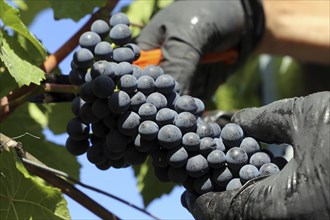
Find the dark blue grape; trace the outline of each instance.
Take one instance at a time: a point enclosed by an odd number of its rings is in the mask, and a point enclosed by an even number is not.
[[[78,95],[77,97],[75,97],[71,104],[71,108],[72,112],[75,116],[79,116],[79,111],[81,107],[85,102],[86,101],[82,100]]]
[[[158,125],[153,121],[147,120],[141,123],[138,128],[138,131],[142,138],[146,140],[152,140],[156,138],[157,138],[157,136],[159,129]]]
[[[213,130],[211,124],[203,122],[203,123],[198,124],[197,127],[196,133],[201,137],[199,138],[209,137],[213,137],[214,135]]]
[[[178,97],[174,105],[175,110],[179,113],[182,112],[189,112],[193,114],[195,114],[198,108],[195,101],[193,97],[188,95],[184,95],[179,97]]]
[[[140,134],[138,134],[135,139],[134,144],[137,150],[141,152],[145,152],[147,153],[151,151],[157,147],[158,145],[157,139],[149,140],[145,140],[147,139],[142,138]]]
[[[168,162],[171,167],[178,168],[186,165],[186,163],[188,159],[188,154],[184,147],[177,147],[179,148],[172,149],[168,151],[168,155],[167,156]]]
[[[129,43],[129,42],[131,39],[131,32],[130,28],[127,25],[123,24],[116,24],[115,27],[114,25],[110,31],[110,35],[109,33],[110,38],[114,44],[115,43],[117,45],[123,45]],[[133,50],[128,49],[131,51]],[[134,54],[133,51],[132,53]]]
[[[134,54],[134,60],[137,60],[140,56],[141,55],[140,51],[140,47],[137,45],[133,43],[129,43],[124,46],[132,50]]]
[[[87,138],[79,140],[73,139],[73,138],[69,136],[66,141],[65,146],[68,152],[75,156],[78,156],[83,154],[86,153],[89,147],[89,142]]]
[[[180,89],[180,85],[178,81],[175,81],[175,86],[173,90],[175,91],[173,92],[180,93],[181,87]]]
[[[215,138],[219,138],[221,133],[221,129],[219,125],[220,124],[218,124],[214,122],[210,122],[209,124],[211,125],[213,133],[213,137]]]
[[[189,176],[196,178],[200,177],[204,175],[208,172],[209,168],[208,162],[207,161],[205,157],[200,154],[194,156],[189,158],[186,165],[186,170]]]
[[[254,138],[250,137],[247,137],[243,139],[240,145],[240,147],[244,149],[248,155],[249,157],[253,154],[259,151],[260,150],[260,146],[259,144]]]
[[[167,124],[173,124],[175,117],[179,114],[173,110],[169,108],[161,108],[157,113],[155,119],[158,125],[161,127]]]
[[[81,48],[75,52],[73,56],[73,61],[78,68],[86,69],[90,68],[93,64],[94,60],[94,56],[93,53],[89,50],[85,48]]]
[[[110,62],[108,62],[104,60],[100,60],[100,61],[95,62],[91,68],[91,75],[92,79],[96,79],[98,76],[103,75],[107,76],[111,78],[114,78],[115,71],[113,67]]]
[[[103,122],[108,128],[113,129],[117,129],[117,122],[119,117],[118,115],[110,114],[108,117],[102,120]]]
[[[94,94],[92,90],[92,82],[88,82],[84,83],[84,84],[80,86],[80,91],[79,93],[81,98],[86,102],[91,103],[98,98],[94,95]]]
[[[142,68],[137,65],[133,64],[132,65],[133,71],[132,75],[137,79],[142,76],[142,72],[143,74],[142,69]]]
[[[168,176],[170,180],[171,181],[175,183],[182,183],[186,180],[188,176],[186,171],[184,167],[177,168],[171,167],[169,167],[168,172]]]
[[[149,103],[145,103],[141,105],[138,110],[138,114],[139,114],[142,120],[154,120],[157,113],[157,109],[153,104]]]
[[[93,135],[95,135],[97,137],[104,138],[107,134],[109,132],[109,128],[105,125],[103,121],[100,121],[96,123],[92,123],[91,127],[92,129]]]
[[[146,95],[148,95],[155,91],[155,83],[152,77],[146,75],[142,75],[142,76],[138,78],[138,85],[137,87],[139,91]]]
[[[127,162],[131,165],[139,165],[143,163],[147,158],[147,153],[141,152],[136,150],[134,146],[130,145],[125,151],[124,153],[124,157]]]
[[[90,123],[95,123],[101,120],[100,119],[100,118],[95,115],[94,114],[92,110],[92,103],[86,103],[82,105],[79,112],[79,116],[83,122],[87,124]]]
[[[113,50],[113,61],[117,63],[126,62],[132,64],[134,60],[134,55],[133,51],[128,48],[123,47],[119,47]]]
[[[166,107],[173,109],[174,109],[174,106],[176,101],[180,95],[176,92],[172,92],[170,93],[165,95],[165,96],[167,100],[168,106]]]
[[[112,60],[113,53],[113,49],[110,43],[109,43],[105,41],[101,41],[96,45],[94,49],[94,53],[96,60],[104,60],[108,61]]]
[[[196,179],[194,182],[194,189],[197,193],[201,195],[206,193],[212,191],[214,188],[213,184],[209,176],[207,175]]]
[[[127,111],[120,115],[120,116],[118,120],[118,127],[121,133],[128,136],[132,136],[137,134],[139,125],[140,125],[140,116],[136,113],[131,111]]]
[[[214,182],[219,186],[222,187],[226,187],[227,184],[232,180],[233,176],[232,172],[225,166],[222,167],[218,169],[214,170],[212,177]]]
[[[92,104],[92,110],[91,108],[93,115],[94,115],[98,118],[99,118],[103,119],[108,117],[110,114],[110,109],[108,107],[107,100],[105,99],[96,99]]]
[[[103,39],[109,34],[110,28],[107,22],[106,22],[102,20],[98,19],[99,20],[94,21],[91,26],[91,31],[96,33]]]
[[[267,153],[263,152],[257,152],[253,154],[250,158],[249,163],[255,166],[259,169],[262,165],[266,163],[270,163],[271,162],[271,158],[270,157]]]
[[[227,123],[223,128],[221,133],[221,137],[224,143],[228,148],[241,146],[240,145],[240,144],[243,138],[244,134],[242,129],[238,124],[232,123]]]
[[[90,127],[83,123],[81,119],[77,117],[75,117],[68,122],[67,127],[67,132],[71,139],[76,140],[82,140],[88,138],[90,129],[88,128]]]
[[[276,164],[272,163],[266,163],[262,165],[259,170],[261,176],[266,175],[271,175],[279,172],[280,170],[278,166]]]
[[[218,169],[224,166],[226,161],[225,157],[225,153],[223,151],[219,150],[214,150],[208,154],[207,159],[208,162],[210,167],[215,168],[213,169]]]
[[[146,75],[151,77],[155,80],[161,75],[165,74],[164,73],[163,69],[159,66],[155,65],[147,65],[143,70],[143,75]]]
[[[158,139],[160,143],[161,146],[167,149],[171,149],[176,147],[181,143],[182,135],[182,134],[179,128],[174,125],[169,125],[171,124],[161,127],[158,133]]]
[[[100,42],[101,42],[101,37],[96,33],[92,31],[87,31],[80,36],[79,41],[79,45],[83,48],[85,48],[93,52],[96,45]]]
[[[85,75],[85,79],[84,77],[85,82],[91,82],[93,80],[91,74],[90,70],[88,70]]]
[[[118,130],[113,129],[107,134],[106,139],[106,149],[107,147],[109,151],[117,153],[120,152],[124,152],[128,144],[129,139],[124,135],[119,132]]]
[[[205,105],[204,105],[203,101],[198,98],[194,97],[195,102],[197,106],[197,111],[196,109],[195,115],[201,117],[205,109]],[[219,134],[220,136],[220,133]]]
[[[224,153],[226,149],[224,144],[221,138],[214,138],[214,141],[216,145],[216,149],[219,150],[223,151]]]
[[[96,167],[100,170],[107,170],[111,168],[111,164],[109,160],[107,160],[103,163],[97,164],[95,164],[95,168]]]
[[[101,75],[92,81],[92,90],[95,95],[99,98],[107,98],[111,95],[112,95],[114,91],[115,85],[112,79],[109,77],[105,75]]]
[[[109,161],[111,165],[111,167],[118,169],[128,167],[129,165],[126,161],[124,157],[121,158],[116,160],[109,160]]]
[[[150,103],[154,105],[157,109],[158,110],[166,107],[167,105],[167,101],[166,97],[163,94],[156,92],[149,94],[146,100],[146,103]]]
[[[191,151],[195,151],[199,149],[200,141],[200,137],[194,132],[189,132],[185,134],[184,134],[182,138],[182,143],[186,150],[190,152]]]
[[[248,160],[248,156],[246,152],[241,148],[237,147],[233,147],[228,150],[226,154],[226,161],[229,167],[229,168],[237,170],[243,166],[243,165],[247,164]]]
[[[130,22],[128,17],[125,13],[119,12],[111,16],[110,20],[109,21],[111,27],[113,27],[118,24],[124,24],[128,26],[130,25]]]
[[[137,88],[137,80],[134,76],[130,75],[123,75],[119,80],[119,89],[120,89],[128,93],[128,94],[132,94]]]
[[[122,62],[118,64],[117,63],[115,70],[115,75],[118,79],[119,78],[125,75],[131,75],[133,73],[133,69],[131,64],[127,62]]]
[[[197,124],[196,118],[192,113],[188,112],[181,112],[176,116],[174,120],[174,124],[182,131],[182,133],[192,132],[196,130]]]
[[[115,152],[111,151],[105,143],[104,149],[104,153],[109,160],[113,160],[115,161],[120,159],[123,158],[125,150],[126,150],[126,146],[125,146],[123,151]]]
[[[203,137],[205,138],[201,138],[200,142],[199,151],[203,156],[207,157],[212,151],[216,149],[216,143],[215,143],[213,138],[209,137]]]
[[[128,94],[126,92],[122,91],[115,91],[110,97],[108,101],[108,106],[109,108],[112,112],[117,114],[122,113],[128,110],[130,105],[130,98]]]
[[[242,182],[241,184],[240,178],[234,178],[227,184],[226,189],[227,190],[231,190],[240,189],[242,186]]]
[[[104,163],[107,159],[106,155],[105,155],[103,150],[104,148],[104,143],[100,142],[95,144],[94,144],[87,150],[87,154],[86,155],[89,162],[95,164],[99,164]]]
[[[168,166],[168,162],[167,158],[168,150],[159,148],[157,149],[156,150],[151,152],[151,156],[153,163],[153,165],[159,167],[163,167],[163,168]]]
[[[281,171],[283,168],[288,162],[284,157],[278,156],[271,159],[272,164],[273,163],[276,164],[279,168]]]
[[[175,82],[174,78],[170,75],[166,74],[162,74],[164,75],[160,75],[155,81],[155,84],[158,92],[162,93],[163,94],[168,94],[172,92],[175,86]]]
[[[131,98],[130,110],[137,112],[138,112],[138,110],[142,104],[146,103],[146,98],[144,94],[138,91],[138,92],[135,93]]]
[[[72,69],[69,74],[68,79],[69,77],[69,82],[74,85],[78,85],[79,86],[85,83],[85,79],[86,71],[85,69]]]
[[[241,168],[239,172],[239,176],[243,184],[247,182],[249,180],[257,177],[261,174],[260,173],[257,167],[251,164],[247,164],[242,167]]]

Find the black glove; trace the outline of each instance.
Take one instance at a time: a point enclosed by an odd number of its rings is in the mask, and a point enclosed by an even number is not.
[[[195,77],[198,81],[198,89],[210,89],[211,86],[214,92],[218,85],[219,72],[215,73],[218,77],[210,77],[210,69],[202,73],[202,77],[194,76],[200,59],[202,55],[208,52],[224,51],[235,47],[240,51],[240,59],[245,58],[258,42],[263,31],[263,15],[262,6],[255,0],[238,0],[226,1],[218,0],[204,1],[189,0],[185,1],[176,1],[160,11],[153,17],[151,21],[142,31],[140,35],[136,40],[141,49],[146,50],[161,48],[163,56],[163,59],[160,65],[167,74],[171,74],[180,84],[182,94],[190,94],[199,98],[202,93],[196,94],[195,88],[191,85]]]
[[[294,156],[279,173],[243,186],[240,190],[232,190],[221,192],[210,192],[198,197],[186,191],[182,196],[182,204],[198,219],[314,219],[330,219],[330,147],[330,92],[322,92],[299,98],[294,98],[277,101],[261,108],[244,109],[233,116],[233,121],[240,124],[246,134],[266,143],[290,143],[294,149]]]

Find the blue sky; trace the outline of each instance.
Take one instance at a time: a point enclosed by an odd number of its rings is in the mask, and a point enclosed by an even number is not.
[[[119,197],[140,207],[143,207],[142,198],[138,192],[135,179],[132,168],[118,169],[110,169],[106,171],[100,171],[93,165],[88,162],[85,155],[77,157],[82,166],[81,173],[81,181],[85,183],[106,191]],[[40,13],[29,28],[33,34],[37,36],[42,42],[50,53],[54,52],[85,23],[89,16],[85,17],[76,23],[69,19],[64,19],[54,22],[52,10],[48,9]],[[160,198],[153,201],[147,208],[149,212],[161,219],[193,219],[192,215],[181,205],[180,199],[181,195],[184,191],[184,187],[175,187],[173,191],[168,195],[164,195]],[[86,189],[80,188],[87,194],[122,219],[150,219],[148,216],[128,206],[122,204],[112,199]],[[67,197],[68,205],[72,219],[99,219],[93,214],[79,204]],[[60,144],[64,145],[67,135],[65,134],[55,136],[48,130],[44,130],[48,139]],[[67,74],[70,70],[70,64],[72,53],[59,65],[62,72]]]

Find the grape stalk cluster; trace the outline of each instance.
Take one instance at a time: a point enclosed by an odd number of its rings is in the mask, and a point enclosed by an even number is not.
[[[67,123],[67,132],[69,136],[66,142],[66,149],[75,156],[86,154],[89,161],[100,169],[119,168],[142,164],[149,157],[151,158],[155,175],[162,183],[171,181],[182,185],[190,191],[199,194],[203,194],[210,191],[221,191],[240,188],[247,181],[259,176],[277,173],[286,163],[284,158],[274,157],[271,153],[261,149],[258,141],[251,137],[245,137],[242,129],[238,124],[230,123],[221,128],[217,123],[205,123],[201,117],[205,109],[204,103],[198,98],[187,95],[180,95],[180,85],[171,75],[165,74],[161,67],[154,65],[147,66],[143,69],[133,63],[140,57],[140,48],[131,41],[130,21],[124,13],[117,13],[111,17],[109,23],[102,20],[97,20],[91,25],[91,30],[82,34],[79,40],[80,48],[74,53],[71,65],[72,69],[69,75],[69,79],[72,84],[80,86],[80,92],[72,102],[72,111],[75,116]]]

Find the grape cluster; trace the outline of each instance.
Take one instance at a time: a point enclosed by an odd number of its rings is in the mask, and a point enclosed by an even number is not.
[[[75,117],[68,122],[67,127],[68,138],[66,144],[67,150],[72,154],[78,156],[86,153],[88,160],[100,169],[105,170],[111,167],[118,168],[142,164],[149,156],[152,160],[155,176],[161,181],[166,182],[170,181],[181,184],[187,189],[198,194],[202,194],[211,191],[220,191],[238,188],[247,181],[261,175],[268,175],[278,172],[286,161],[274,157],[268,152],[261,150],[258,142],[251,137],[244,137],[243,131],[239,125],[231,123],[222,128],[217,123],[205,123],[201,117],[205,109],[203,102],[199,99],[188,95],[180,95],[180,85],[172,76],[165,74],[161,67],[154,65],[147,66],[143,69],[133,63],[140,57],[140,50],[138,46],[131,42],[130,22],[127,16],[121,12],[111,17],[109,23],[102,20],[97,20],[91,25],[91,30],[82,34],[79,40],[80,47],[74,54],[71,66],[72,70],[69,75],[70,83],[80,86],[80,93],[72,102],[72,111]]]

